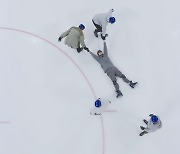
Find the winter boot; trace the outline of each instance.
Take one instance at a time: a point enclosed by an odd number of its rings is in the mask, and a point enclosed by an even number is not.
[[[142,135],[149,133],[145,131],[144,131],[140,133],[139,136],[144,136]]]
[[[148,121],[144,119],[143,118],[143,121],[147,126],[148,122]]]
[[[84,49],[79,47],[78,47],[77,50],[78,54],[79,53]]]
[[[101,113],[96,113],[93,115],[101,115]]]
[[[134,84],[131,80],[129,83],[129,84],[131,88],[134,88],[137,84],[137,82],[134,82]]]
[[[141,130],[144,130],[145,128],[146,127],[140,126]]]
[[[94,32],[95,37],[98,37],[98,32],[96,28]]]
[[[122,92],[119,90],[115,91],[117,92],[117,97],[116,95],[117,98],[123,96]]]

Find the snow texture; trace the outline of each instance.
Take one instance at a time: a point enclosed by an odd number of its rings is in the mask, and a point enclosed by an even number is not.
[[[49,1],[39,0],[32,0],[28,1],[20,0],[2,0],[0,7],[0,120],[0,154],[153,154],[178,154],[179,152],[180,106],[179,102],[180,76],[180,44],[180,30],[179,9],[180,1],[176,0],[153,0],[149,1],[139,0],[134,1],[130,0],[65,0],[53,0]],[[94,53],[103,47],[103,41],[99,38],[95,38],[93,33],[94,27],[91,20],[96,13],[106,12],[113,7],[114,10],[113,15],[116,19],[116,24],[108,24],[107,31],[109,35],[106,41],[109,52],[109,56],[115,65],[131,80],[140,82],[136,88],[132,89],[120,79],[117,79],[124,97],[117,99],[113,84],[95,60],[85,51],[78,53],[64,44],[64,40],[57,42],[59,35],[72,26],[78,26],[81,22],[87,27],[84,31],[86,45]],[[160,130],[142,137],[139,136],[140,130],[139,126],[143,124],[142,118],[148,119],[150,113],[156,114],[161,118],[163,126]],[[100,116],[93,116],[89,114],[94,104],[95,99],[100,97],[111,100],[108,110],[115,112],[105,112]]]

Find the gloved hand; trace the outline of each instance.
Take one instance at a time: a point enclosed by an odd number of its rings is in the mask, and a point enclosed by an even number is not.
[[[106,33],[104,37],[101,33],[101,37],[104,41],[106,38],[107,36],[108,38],[108,33],[107,35]]]
[[[88,53],[89,52],[89,48],[85,47],[84,46],[84,51],[85,49]]]
[[[106,36],[103,36],[101,33],[101,37],[104,41],[106,38]]]
[[[149,114],[150,117],[154,115],[153,114]]]
[[[60,42],[62,38],[60,36],[58,40]]]

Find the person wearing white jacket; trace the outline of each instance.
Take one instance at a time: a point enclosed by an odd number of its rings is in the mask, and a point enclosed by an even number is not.
[[[143,136],[143,135],[151,132],[155,132],[156,130],[161,128],[162,127],[162,123],[160,119],[157,115],[151,114],[148,116],[152,117],[148,120],[150,121],[144,120],[146,119],[143,120],[144,122],[147,126],[147,127],[140,126],[140,128],[144,131],[142,132],[138,135]]]
[[[111,102],[110,100],[107,100],[99,98],[94,102],[94,105],[90,112],[91,115],[101,115],[106,109]]]
[[[64,37],[66,37],[65,42],[65,44],[72,48],[76,49],[79,54],[83,49],[89,51],[89,50],[86,46],[84,40],[84,36],[83,31],[85,28],[86,27],[82,24],[80,24],[79,27],[72,27],[60,35],[59,40],[58,38],[59,43]],[[81,45],[82,47],[79,46]]]
[[[94,34],[97,38],[98,36],[99,31],[101,33],[101,37],[104,41],[108,35],[107,33],[106,35],[106,28],[109,22],[110,23],[112,24],[115,23],[115,19],[116,21],[115,17],[112,17],[112,12],[115,12],[113,11],[115,10],[111,9],[106,13],[100,13],[95,15],[92,20],[93,23],[96,28],[94,32]]]

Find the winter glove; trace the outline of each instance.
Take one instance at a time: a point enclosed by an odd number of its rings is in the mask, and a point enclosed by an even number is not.
[[[101,37],[104,41],[106,38],[106,36],[103,36],[101,33]]]
[[[88,53],[89,52],[89,48],[85,47],[84,46],[84,51],[85,49]]]
[[[154,115],[153,114],[149,114],[150,117]]]
[[[106,33],[104,37],[101,33],[101,37],[104,41],[108,35],[108,33],[107,35]]]
[[[58,40],[60,42],[62,38],[60,36]]]

